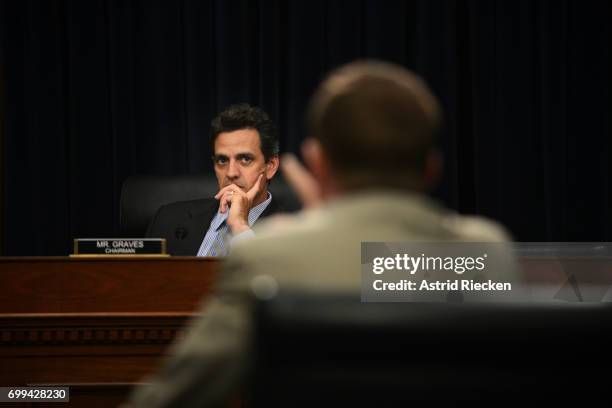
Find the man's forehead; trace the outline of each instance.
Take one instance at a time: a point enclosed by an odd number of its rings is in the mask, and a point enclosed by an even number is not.
[[[220,157],[237,157],[252,156],[256,156],[257,152],[251,151],[237,151],[227,152],[221,149],[218,149],[215,154],[215,156]]]
[[[228,155],[249,154],[255,154],[262,153],[260,139],[258,131],[254,129],[242,129],[234,131],[228,132],[223,132],[218,135],[215,141],[215,155],[224,154]]]

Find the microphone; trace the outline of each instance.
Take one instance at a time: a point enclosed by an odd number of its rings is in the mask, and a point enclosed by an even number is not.
[[[182,240],[186,238],[188,234],[188,229],[184,227],[180,226],[176,228],[174,232],[175,237],[179,240]]]

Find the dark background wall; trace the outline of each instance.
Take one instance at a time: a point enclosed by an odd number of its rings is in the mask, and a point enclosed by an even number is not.
[[[230,103],[244,101],[263,106],[280,125],[282,150],[296,152],[303,137],[302,116],[308,96],[327,70],[356,58],[379,58],[399,63],[424,75],[442,101],[447,117],[440,145],[446,157],[446,174],[436,195],[448,205],[464,213],[484,214],[504,222],[519,241],[611,240],[610,189],[611,40],[609,24],[612,18],[609,1],[439,1],[341,1],[57,0],[39,1],[5,0],[0,3],[0,45],[2,165],[3,255],[68,254],[72,237],[117,236],[120,183],[129,175],[212,172],[207,136],[209,123],[214,114]]]

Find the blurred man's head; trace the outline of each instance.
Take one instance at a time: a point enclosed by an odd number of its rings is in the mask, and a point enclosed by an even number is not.
[[[423,81],[413,73],[401,67],[387,63],[366,61],[352,63],[333,71],[317,89],[311,100],[307,118],[311,140],[304,144],[304,157],[307,163],[325,190],[351,190],[364,188],[383,187],[420,190],[429,188],[439,172],[440,162],[433,148],[436,134],[441,123],[441,112],[436,99]]]
[[[279,145],[275,126],[266,113],[261,109],[245,104],[231,106],[214,118],[211,124],[211,145],[213,153],[214,168],[220,189],[233,183],[246,192],[254,185],[260,174],[264,174],[266,184],[275,175],[279,164]],[[256,197],[255,202],[261,202],[266,196]]]

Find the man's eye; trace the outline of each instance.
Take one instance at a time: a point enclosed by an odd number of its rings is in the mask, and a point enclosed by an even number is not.
[[[243,157],[242,156],[241,161],[244,164],[248,164],[252,162],[254,160],[250,157]]]
[[[216,159],[216,163],[220,165],[226,164],[227,162],[227,158],[221,157],[217,157]]]

